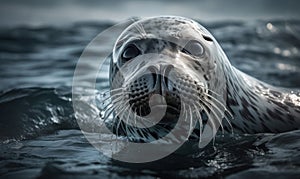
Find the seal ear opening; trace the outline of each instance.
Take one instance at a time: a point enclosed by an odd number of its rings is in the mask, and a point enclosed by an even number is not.
[[[207,36],[202,34],[202,37],[207,41],[213,42],[214,41],[210,38],[212,37]]]

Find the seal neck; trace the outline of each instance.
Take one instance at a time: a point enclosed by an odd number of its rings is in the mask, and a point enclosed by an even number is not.
[[[227,98],[226,103],[228,108],[233,115],[235,119],[231,120],[234,130],[245,133],[249,133],[270,132],[274,133],[298,129],[300,128],[300,95],[287,90],[269,85],[246,74],[231,66],[231,67],[227,69],[228,73],[226,75]]]

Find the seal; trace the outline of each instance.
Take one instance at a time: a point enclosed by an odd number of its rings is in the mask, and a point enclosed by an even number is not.
[[[110,101],[105,113],[110,114],[111,110],[120,111],[115,114],[116,118],[127,116],[127,121],[133,120],[128,115],[127,111],[131,110],[139,117],[144,117],[150,114],[152,110],[151,105],[159,108],[167,104],[164,116],[154,129],[149,128],[144,132],[134,129],[129,129],[121,121],[116,122],[115,132],[126,135],[149,137],[150,132],[154,138],[159,138],[162,131],[171,128],[180,112],[185,109],[185,116],[190,116],[198,119],[198,127],[193,131],[196,133],[203,130],[203,126],[209,123],[213,126],[220,125],[223,131],[231,131],[239,133],[253,133],[270,132],[274,133],[300,129],[300,93],[267,84],[244,73],[233,67],[221,47],[211,33],[200,24],[188,18],[173,16],[162,16],[137,20],[125,29],[116,42],[110,59]],[[155,93],[162,97],[152,100]],[[126,101],[130,105],[124,105]],[[181,103],[184,98],[185,103]]]

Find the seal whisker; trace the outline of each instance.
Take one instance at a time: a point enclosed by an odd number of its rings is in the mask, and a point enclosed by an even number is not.
[[[111,107],[107,109],[104,113],[104,116],[100,118],[103,119],[103,123],[105,123],[108,118],[113,112],[114,110],[113,111],[114,107],[115,106],[111,106]]]
[[[124,103],[122,103],[123,100],[116,101],[113,103],[111,103],[111,107],[107,108],[109,109],[104,109],[104,115],[103,119],[104,119],[108,118],[111,114],[113,112],[117,110],[115,109],[118,109],[122,104],[126,104],[128,101],[129,103],[129,99]]]
[[[110,108],[108,107],[114,104],[110,101],[106,104],[101,104],[104,106],[99,106],[99,109],[102,111],[104,111],[108,108]]]
[[[110,96],[105,97],[107,98],[102,99],[98,100],[103,103],[108,100],[118,96],[121,95],[122,96],[126,94],[131,94],[128,92],[119,92],[121,93],[116,93]]]
[[[125,129],[126,133],[127,136],[128,133],[128,124],[130,116],[130,113],[128,113],[128,115],[126,119]],[[131,106],[130,104],[130,109],[132,109],[133,103]]]
[[[190,120],[189,131],[189,137],[192,133],[193,129],[192,130],[193,122],[193,117],[192,112],[193,114],[191,106],[189,106],[189,110],[190,116],[189,115]]]
[[[188,115],[187,117],[187,112],[186,105],[187,104],[183,103],[183,107],[184,115],[184,121],[187,121]]]
[[[115,98],[114,101],[109,101],[106,105],[104,100],[104,102],[102,102],[102,105],[104,106],[100,107],[100,109],[105,110],[109,105],[117,102],[122,100],[122,95],[120,98],[119,96],[116,100]],[[111,99],[110,97],[109,99]]]
[[[124,94],[121,93],[118,93],[118,94],[113,94],[112,96],[109,96],[103,99],[101,99],[99,100],[100,102],[105,103],[105,101],[107,101],[107,100],[117,97],[121,95],[121,96],[124,95]],[[126,94],[126,93],[125,94]]]
[[[187,108],[185,103],[182,103],[183,107],[183,113],[184,111],[183,115],[184,121],[187,121],[188,115],[186,108]]]
[[[130,99],[125,100],[127,101],[121,100],[115,101],[114,103],[118,104],[118,107],[115,108],[115,111],[119,110],[120,112],[116,113],[117,117],[119,114],[121,112],[125,112],[127,110],[123,110],[124,106],[126,108],[130,105],[125,105],[128,104],[129,104]]]
[[[127,105],[124,110],[119,110],[119,112],[115,115],[114,119],[115,118],[119,117],[118,124],[117,123],[116,134],[118,138],[118,136],[119,128],[121,123],[123,119],[123,117],[125,113],[125,111],[127,111],[129,107],[131,106]],[[123,108],[122,105],[119,105],[119,108],[117,109],[122,108]],[[120,115],[121,113],[121,117]]]
[[[231,119],[235,119],[234,118],[232,114],[224,104],[216,98],[211,95],[207,94],[205,95],[211,98],[216,102],[222,106],[225,111],[226,113],[227,111],[227,113],[230,117]]]
[[[197,83],[196,85],[199,87],[201,87],[203,91],[207,91],[212,93],[213,94],[218,95],[216,96],[221,96],[221,95],[210,89],[203,85]],[[198,91],[199,93],[199,90]],[[200,90],[200,92],[201,92],[201,91]],[[206,92],[206,94],[207,94],[207,93]]]
[[[100,106],[99,110],[100,108],[100,115],[102,115],[99,117],[103,118],[101,116],[103,116],[104,114],[101,113],[105,113],[105,110],[106,112],[109,108],[113,107],[113,104],[112,103],[108,103],[107,105],[102,108]]]
[[[218,121],[219,125],[220,124],[223,135],[224,133],[224,128],[222,122],[222,118],[223,118],[222,116],[223,114],[217,106],[215,106],[215,105],[212,101],[208,102],[209,101],[203,101],[204,107],[207,107],[215,117]],[[214,108],[218,111],[221,116],[217,115],[217,114],[214,109]],[[209,105],[211,105],[210,107],[209,109]]]
[[[134,124],[136,127],[137,116],[136,111],[137,113],[137,108],[135,108],[134,113]]]
[[[221,103],[223,102],[221,102],[216,98],[208,94],[206,95],[211,98],[211,99],[206,99],[206,101],[217,109],[220,113],[221,114],[224,114],[224,118],[228,124],[230,128],[232,134],[234,133],[233,131],[233,127],[231,123],[230,119],[234,119],[233,115],[231,113],[227,108],[226,106]],[[223,108],[224,112],[225,113],[222,113],[220,108],[211,100],[212,98],[215,102],[216,102]],[[229,118],[228,116],[229,114]]]
[[[124,96],[120,96],[118,97],[115,99],[114,99],[111,101],[105,106],[104,105],[104,109],[103,107],[102,110],[106,110],[106,107],[110,104],[112,104],[124,101]],[[128,103],[130,100],[128,100],[124,102],[124,104]]]
[[[199,132],[200,130],[199,135],[199,146],[202,140],[202,132],[203,124],[201,115],[195,103],[193,103],[195,111],[196,111],[196,116],[198,117],[199,125]]]
[[[105,124],[106,121],[106,122],[111,113],[106,117],[105,116],[102,117],[102,116],[99,117],[104,121],[101,124],[99,127],[101,128],[103,124]],[[115,107],[112,105],[111,107],[108,108],[108,110],[110,110]],[[104,116],[107,113],[107,111],[104,111]],[[111,111],[112,112],[113,110]],[[100,114],[101,115],[101,114]]]
[[[209,110],[212,111],[212,109],[204,103],[196,102],[198,103],[193,103],[196,105],[197,104],[200,108],[201,110],[202,108],[208,117],[208,121],[206,122],[211,124],[212,131],[213,130],[217,131],[215,130],[217,130],[216,124],[213,122],[216,121],[212,119],[214,119],[214,117],[217,118],[218,123],[222,126],[221,122],[218,120],[218,116],[216,116],[213,112],[213,116],[214,116],[213,118],[212,116],[209,111]],[[200,133],[202,133],[201,125],[203,125],[202,121],[199,122],[201,122],[200,125]],[[214,144],[215,138],[215,137],[214,135],[213,142]],[[201,114],[199,114],[199,115],[202,120]],[[200,142],[199,140],[199,144],[200,146]],[[222,131],[224,131],[223,128]],[[201,102],[203,102],[202,100]]]
[[[207,123],[209,123],[213,126],[211,126],[213,130],[216,130],[217,129],[215,124],[213,120],[212,122],[213,118],[208,110],[208,109],[211,110],[208,106],[206,109],[205,105],[201,105],[201,107],[205,112],[208,117],[208,119]],[[217,121],[219,122],[218,118]]]
[[[226,111],[226,109],[223,110],[225,110],[223,113],[222,111],[214,102],[209,99],[206,100],[208,101],[204,102],[208,105],[208,104],[212,105],[212,107],[216,109],[220,114],[220,115],[224,115],[224,118],[229,125],[232,132],[233,132],[233,128],[230,121],[224,112]],[[223,118],[222,116],[221,118]]]
[[[123,90],[126,88],[116,88],[118,89],[109,90],[102,92],[100,92],[97,99],[101,102],[103,103],[107,100],[119,95],[129,94],[129,92],[121,91],[119,90]],[[118,92],[111,95],[107,95],[110,94],[113,92]]]
[[[137,121],[136,117],[137,119],[136,111],[136,107],[133,113],[133,117],[134,115],[133,119],[135,127],[136,125],[136,119]],[[130,131],[132,129],[133,129],[134,125],[132,128],[131,127],[132,126],[127,124],[127,126],[129,126]],[[138,130],[139,130],[139,129],[138,128]],[[137,133],[137,130],[136,131]]]
[[[112,92],[118,92],[118,91],[126,89],[125,87],[118,87],[120,88],[111,89],[101,92],[98,93],[101,95],[105,95]]]
[[[105,112],[108,108],[109,108],[116,103],[120,102],[121,101],[123,100],[121,99],[117,100],[113,101],[115,102],[110,102],[105,106],[102,108],[99,109]]]
[[[114,106],[110,108],[106,111],[105,112],[106,115],[104,117],[105,120],[108,119],[109,116],[115,111],[116,111],[116,109],[120,107],[120,104],[117,104],[116,102],[115,106]],[[115,118],[115,116],[114,116],[112,120],[116,119]]]
[[[222,96],[221,95],[212,90],[211,90],[207,88],[204,89],[211,93],[218,96]],[[208,94],[207,92],[206,94]]]

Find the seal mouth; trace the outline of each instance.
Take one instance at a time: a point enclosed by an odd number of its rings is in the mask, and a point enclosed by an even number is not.
[[[151,106],[151,109],[156,110],[157,109],[158,110],[165,109],[169,106],[167,105],[161,104],[158,104]]]
[[[151,110],[152,109],[156,111],[158,111],[162,109],[167,109],[166,113],[167,112],[172,112],[173,114],[178,113],[180,113],[180,103],[179,106],[175,106],[177,107],[169,105],[158,104],[153,106],[152,106]]]
[[[166,113],[175,114],[179,114],[181,109],[181,105],[180,105],[178,97],[173,95],[165,94],[163,95],[153,92],[148,94],[143,94],[145,95],[138,97],[140,98],[130,100],[129,102],[132,106],[131,108],[138,116],[143,117],[147,116],[148,115],[153,111],[163,111]]]
[[[162,137],[168,134],[175,126],[178,122],[181,110],[181,105],[175,94],[171,95],[168,93],[163,95],[159,94],[154,91],[152,91],[149,93],[141,95],[136,93],[129,92],[129,103],[126,108],[124,103],[119,105],[124,107],[118,109],[112,122],[113,123],[108,122],[107,125],[115,134],[120,135],[127,136],[130,141],[137,142],[148,142],[153,140],[157,140]],[[154,125],[149,127],[145,126],[136,125],[134,120],[144,120],[149,122],[152,118]],[[161,112],[162,118],[155,118],[156,114]],[[123,114],[125,113],[131,118],[125,119]],[[128,111],[132,111],[134,115],[128,113]],[[131,123],[127,123],[126,120],[131,120]],[[124,102],[128,101],[128,100],[121,100]],[[150,115],[154,113],[154,116]],[[138,98],[136,97],[138,94]]]

